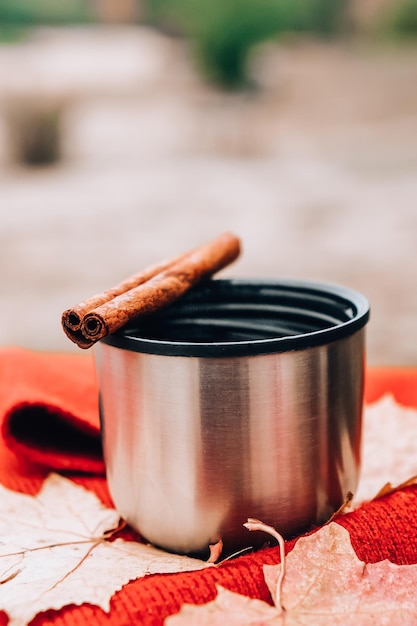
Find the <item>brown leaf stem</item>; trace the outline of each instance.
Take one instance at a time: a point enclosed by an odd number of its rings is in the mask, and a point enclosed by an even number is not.
[[[244,525],[249,531],[261,531],[269,534],[276,539],[279,545],[280,553],[280,563],[281,565],[276,587],[276,593],[275,606],[283,613],[285,610],[281,600],[282,590],[282,586],[285,575],[285,566],[286,562],[285,547],[285,542],[283,537],[271,526],[265,524],[259,520],[250,517]]]

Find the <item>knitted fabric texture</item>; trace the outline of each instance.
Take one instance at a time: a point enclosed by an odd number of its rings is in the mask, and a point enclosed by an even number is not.
[[[70,473],[72,479],[95,492],[107,506],[112,505],[103,473],[104,468],[100,449],[97,393],[92,356],[87,354],[46,354],[11,348],[0,349],[0,415],[2,436],[0,442],[0,480],[6,487],[30,494],[36,493],[50,470]],[[220,584],[230,590],[272,602],[263,578],[262,564],[279,562],[279,549],[274,546],[198,572],[150,576],[131,582],[113,596],[109,615],[95,606],[68,607],[40,614],[31,622],[31,626],[81,626],[85,624],[124,626],[135,624],[146,626],[162,626],[165,617],[179,610],[184,602],[198,604],[212,600],[216,594],[215,584]],[[407,487],[363,505],[353,512],[338,517],[336,521],[347,528],[359,558],[367,562],[374,562],[387,558],[398,564],[417,563],[417,487]],[[399,401],[410,406],[417,406],[417,370],[368,370],[366,384],[366,401],[372,402],[388,391]],[[126,540],[135,539],[134,533],[128,529],[121,533]],[[8,618],[0,608],[0,626],[6,626]],[[295,540],[287,543],[287,551],[292,550]]]
[[[98,404],[98,395],[94,372],[94,364],[91,355],[35,353],[27,350],[15,348],[5,348],[0,351],[0,414],[2,421],[2,436],[8,448],[14,451],[17,456],[51,469],[76,471],[86,473],[104,474],[100,441]]]

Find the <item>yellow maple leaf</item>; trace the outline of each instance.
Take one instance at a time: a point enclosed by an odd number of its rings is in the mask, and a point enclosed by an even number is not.
[[[108,537],[119,527],[120,515],[113,509],[106,508],[93,493],[58,475],[52,474],[45,480],[41,490],[36,497],[14,492],[0,486],[0,608],[9,615],[9,626],[23,626],[29,622],[40,612],[50,609],[58,609],[70,604],[80,605],[88,602],[109,612],[111,596],[124,585],[130,581],[149,574],[197,570],[207,567],[207,563],[199,560],[170,554],[151,546],[119,538],[109,542]]]

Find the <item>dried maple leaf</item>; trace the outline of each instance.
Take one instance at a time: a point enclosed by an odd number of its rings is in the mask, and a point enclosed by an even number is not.
[[[414,475],[400,484],[394,485],[390,482],[387,482],[379,491],[374,497],[374,499],[377,499],[409,486],[417,484],[417,475]]]
[[[0,608],[9,615],[9,626],[24,626],[38,613],[50,609],[58,609],[70,604],[80,605],[87,602],[109,612],[111,595],[129,581],[153,573],[167,573],[202,569],[208,565],[202,561],[170,554],[147,545],[118,538],[112,542],[106,541],[110,534],[119,527],[120,518],[115,510],[104,507],[95,494],[58,475],[51,474],[45,481],[39,494],[34,497],[11,491],[0,486]]]
[[[209,550],[210,554],[207,562],[210,563],[216,563],[220,559],[223,549],[223,542],[224,541],[220,540],[214,544],[210,544],[209,546]]]
[[[417,475],[417,457],[415,453],[415,441],[417,434],[417,409],[399,405],[392,396],[387,394],[371,405],[366,407],[364,414],[362,463],[361,476],[358,489],[354,496],[354,504],[380,496],[390,492],[392,485],[405,485],[409,478]],[[415,484],[411,478],[410,484]]]
[[[225,626],[325,626],[408,626],[417,622],[417,565],[396,565],[386,560],[373,564],[366,564],[358,559],[352,547],[348,531],[332,521],[311,536],[300,538],[286,560],[285,576],[280,587],[281,565],[264,565],[265,579],[276,606],[271,606],[265,602],[248,598],[218,586],[218,596],[210,603],[200,606],[184,605],[178,614],[168,617],[164,626]]]

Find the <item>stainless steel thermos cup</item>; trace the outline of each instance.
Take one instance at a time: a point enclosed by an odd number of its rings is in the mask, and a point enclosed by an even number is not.
[[[256,517],[289,537],[326,520],[341,504],[349,491],[356,490],[360,461],[361,427],[365,355],[365,326],[369,316],[369,302],[360,294],[344,287],[310,282],[235,279],[206,281],[160,312],[133,322],[96,344],[95,351],[99,387],[104,455],[110,492],[121,515],[151,543],[179,553],[201,552],[221,538],[228,553],[260,541],[242,526],[248,517]]]

